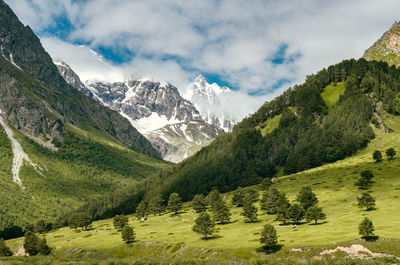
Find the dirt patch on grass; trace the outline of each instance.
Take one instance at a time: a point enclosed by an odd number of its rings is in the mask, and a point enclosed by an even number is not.
[[[357,259],[376,258],[387,257],[392,258],[396,258],[400,261],[400,257],[398,257],[394,255],[386,253],[379,253],[370,251],[370,250],[362,245],[358,244],[353,244],[349,247],[343,247],[339,246],[334,249],[331,249],[325,250],[321,252],[316,256],[313,257],[316,259],[322,259],[323,256],[328,255],[334,258],[336,253],[342,252],[343,253],[348,257]]]

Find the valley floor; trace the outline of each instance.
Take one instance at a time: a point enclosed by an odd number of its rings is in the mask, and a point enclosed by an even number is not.
[[[319,199],[319,204],[327,215],[326,221],[320,224],[303,223],[299,225],[283,225],[275,220],[276,216],[263,214],[259,209],[258,222],[246,223],[241,215],[242,208],[231,207],[232,216],[230,224],[217,225],[218,231],[215,236],[208,240],[203,240],[200,235],[191,230],[197,215],[191,208],[190,203],[185,204],[183,212],[175,216],[169,213],[158,216],[150,216],[148,220],[141,222],[132,215],[129,220],[136,232],[136,243],[129,247],[121,240],[121,233],[114,229],[111,219],[94,222],[91,230],[78,232],[65,228],[48,233],[46,237],[49,246],[53,248],[53,257],[60,257],[60,262],[70,256],[72,260],[89,259],[96,253],[105,259],[136,260],[147,262],[195,261],[200,262],[206,259],[211,262],[240,260],[251,263],[258,260],[267,262],[289,264],[291,259],[318,262],[315,264],[329,264],[332,257],[336,257],[335,261],[339,262],[341,257],[361,258],[380,257],[382,258],[371,263],[366,258],[362,263],[371,264],[391,262],[392,264],[400,261],[400,213],[399,209],[400,183],[400,158],[389,160],[385,157],[383,161],[377,163],[372,160],[372,152],[377,149],[383,151],[390,147],[400,150],[400,117],[387,117],[387,125],[395,131],[389,135],[376,128],[377,138],[364,150],[360,151],[357,155],[347,159],[292,175],[280,177],[275,180],[273,186],[287,194],[290,201],[294,200],[301,187],[306,185],[311,186]],[[357,198],[362,192],[355,184],[362,170],[370,170],[375,176],[373,184],[369,191],[376,200],[376,210],[366,211],[357,206]],[[261,226],[267,223],[273,224],[277,231],[281,248],[278,252],[268,255],[260,251],[261,244],[259,242]],[[367,242],[358,236],[358,225],[364,217],[371,218],[375,227],[375,234],[380,237],[374,242]],[[6,242],[15,253],[22,246],[23,237]],[[338,246],[351,247],[348,249],[337,249],[333,251]],[[227,193],[226,199],[230,204],[231,194]],[[348,264],[345,258],[342,264]]]

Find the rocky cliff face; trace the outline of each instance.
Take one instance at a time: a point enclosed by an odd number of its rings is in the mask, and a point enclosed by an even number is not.
[[[85,94],[90,96],[102,104],[118,112],[129,120],[133,126],[143,134],[161,154],[164,159],[173,162],[178,162],[192,155],[203,146],[209,143],[218,135],[224,132],[221,128],[213,124],[209,124],[205,122],[196,108],[192,103],[181,96],[177,88],[170,84],[163,83],[142,79],[128,79],[123,82],[117,82],[111,83],[96,81],[87,81],[82,88],[82,82],[79,82],[79,76],[66,64],[58,61],[57,65],[60,73],[68,83],[72,85]]]
[[[157,152],[145,138],[124,118],[114,111],[104,107],[66,83],[59,73],[57,68],[48,54],[43,48],[39,40],[29,27],[22,24],[11,10],[4,2],[0,0],[0,45],[1,53],[0,62],[1,66],[0,73],[0,109],[7,113],[9,122],[16,128],[31,136],[44,136],[49,142],[55,138],[62,141],[64,124],[68,122],[79,127],[83,123],[89,123],[98,128],[105,133],[126,145],[140,152],[153,156],[160,156]]]
[[[203,119],[208,123],[212,125],[217,126],[221,128],[225,131],[231,131],[235,123],[237,122],[232,116],[226,108],[230,106],[225,97],[228,94],[233,92],[225,86],[221,87],[215,83],[209,84],[202,75],[199,75],[193,82],[190,86],[185,95],[185,98],[191,101],[196,107],[199,111]]]
[[[365,51],[364,56],[367,60],[372,60],[385,61],[391,65],[400,66],[400,22],[395,22],[389,30],[383,34],[381,38],[373,44],[370,48]]]
[[[82,93],[90,97],[93,97],[93,94],[87,88],[80,79],[80,77],[73,71],[72,70],[69,65],[64,62],[60,61],[53,61],[56,66],[60,75],[63,77],[68,84],[76,88]]]
[[[179,93],[176,87],[169,84],[164,84],[147,80],[141,80],[129,79],[124,82],[109,83],[97,82],[87,82],[86,85],[96,98],[99,98],[103,104],[128,116],[131,120],[135,120],[134,124],[145,132],[151,131],[151,127],[145,128],[145,124],[140,124],[150,117],[155,113],[164,119],[166,123],[170,123],[178,121],[190,121],[201,120],[201,117],[192,103],[182,98]]]

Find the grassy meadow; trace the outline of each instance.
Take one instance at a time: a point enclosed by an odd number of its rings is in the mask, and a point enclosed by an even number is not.
[[[297,226],[283,225],[275,220],[276,216],[263,214],[259,209],[259,221],[252,223],[246,223],[240,214],[242,209],[231,206],[231,193],[223,194],[231,209],[232,217],[230,223],[216,226],[218,231],[210,240],[203,240],[200,235],[191,230],[197,215],[191,208],[190,203],[185,203],[182,213],[175,215],[168,213],[158,216],[151,216],[145,221],[140,221],[132,215],[128,218],[136,233],[136,241],[130,249],[121,239],[121,233],[114,229],[111,219],[94,222],[92,231],[77,231],[65,228],[48,233],[46,237],[49,244],[54,249],[55,253],[75,249],[98,251],[108,253],[113,257],[128,255],[153,256],[158,247],[163,246],[159,253],[167,252],[171,254],[170,248],[176,248],[176,251],[184,247],[188,249],[211,249],[226,259],[236,257],[248,260],[262,258],[266,256],[256,251],[260,246],[259,239],[261,226],[266,223],[274,224],[279,236],[279,244],[283,247],[273,256],[282,257],[297,255],[312,257],[325,248],[334,248],[338,245],[345,246],[354,243],[359,243],[366,246],[372,251],[389,253],[400,256],[400,213],[399,209],[400,183],[399,169],[400,165],[400,157],[389,161],[385,154],[382,162],[373,161],[372,152],[377,149],[383,151],[392,146],[399,152],[400,148],[400,117],[386,116],[386,125],[395,131],[389,134],[375,128],[376,137],[365,150],[360,151],[357,155],[347,159],[292,175],[280,177],[274,180],[273,186],[286,193],[292,203],[302,186],[310,185],[318,197],[319,203],[328,217],[322,224],[303,223]],[[375,175],[374,182],[369,191],[376,200],[376,210],[366,211],[357,206],[357,198],[362,192],[355,184],[362,170],[368,169]],[[365,216],[374,222],[375,232],[380,238],[374,242],[364,242],[358,234],[358,225]],[[15,252],[22,245],[23,237],[6,242]],[[143,249],[137,253],[131,252],[132,248]],[[294,249],[301,249],[301,254],[291,251]],[[261,192],[260,187],[254,186]],[[145,251],[142,246],[147,246]]]

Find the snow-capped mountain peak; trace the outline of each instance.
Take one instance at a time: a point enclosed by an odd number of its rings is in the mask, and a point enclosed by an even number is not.
[[[222,128],[226,131],[231,131],[233,126],[236,122],[236,120],[232,118],[232,114],[229,110],[229,103],[226,97],[228,94],[233,93],[232,90],[225,86],[222,87],[215,83],[210,84],[206,80],[202,75],[198,75],[190,85],[183,96],[188,100],[192,102],[199,111],[204,120],[208,123]]]
[[[127,118],[136,129],[149,139],[155,148],[160,152],[164,159],[174,162],[178,162],[191,155],[203,146],[209,143],[218,135],[223,133],[223,130],[217,126],[205,122],[193,104],[189,101],[181,97],[177,88],[170,84],[156,81],[146,78],[136,78],[132,75],[121,82],[110,82],[95,80],[87,81],[83,85],[78,76],[66,63],[60,62],[55,62],[61,74],[67,82],[77,88],[83,93],[93,98],[102,104],[120,113],[123,117]]]

